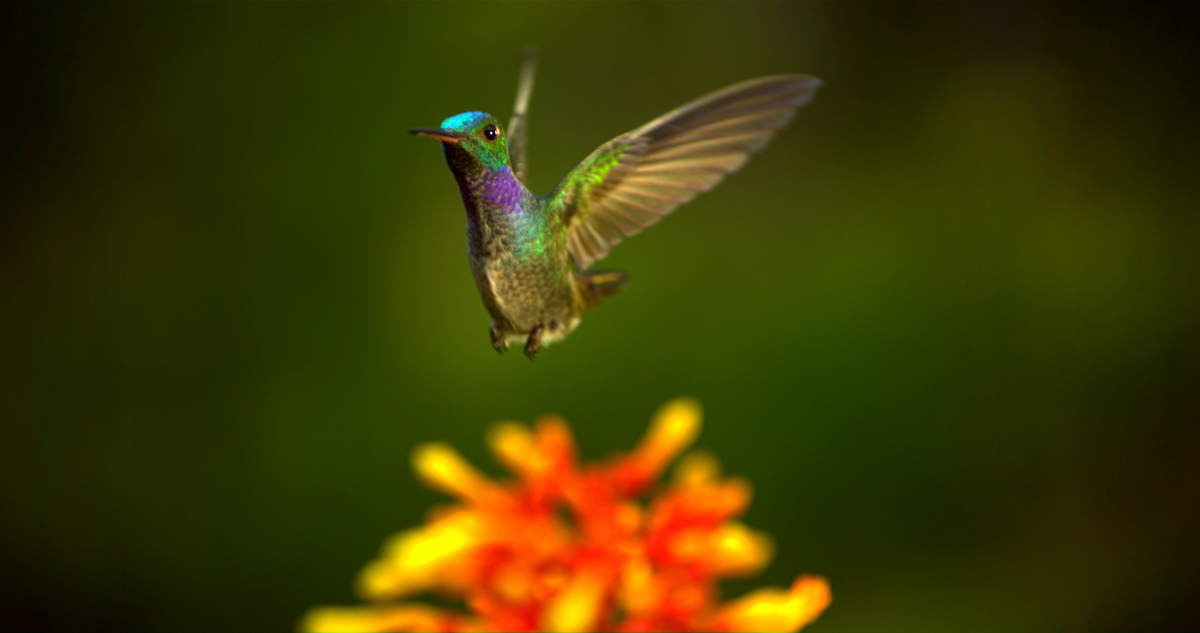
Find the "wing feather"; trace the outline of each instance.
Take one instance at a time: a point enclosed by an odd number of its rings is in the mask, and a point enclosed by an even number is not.
[[[567,246],[581,271],[606,255],[614,245],[650,226],[699,193],[715,186],[724,176],[739,169],[751,154],[767,146],[775,132],[789,123],[797,110],[808,102],[821,84],[820,80],[805,75],[780,75],[742,82],[693,101],[599,147],[564,179],[551,196],[567,228]]]
[[[526,142],[527,114],[528,105],[534,81],[536,68],[536,51],[527,47],[524,51],[524,59],[520,75],[517,93],[512,117],[507,130],[507,140],[510,162],[515,175],[522,183],[527,185]]]

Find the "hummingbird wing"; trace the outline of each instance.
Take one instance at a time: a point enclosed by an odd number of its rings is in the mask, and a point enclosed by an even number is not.
[[[536,51],[532,48],[526,48],[524,52],[524,61],[522,66],[513,114],[508,127],[508,145],[510,162],[515,176],[527,187],[526,174],[525,139],[526,135],[526,112],[534,81],[536,66]]]
[[[704,96],[602,145],[569,174],[551,195],[552,207],[560,209],[562,222],[567,228],[567,247],[581,271],[607,255],[613,245],[653,224],[698,193],[712,188],[726,175],[739,169],[753,152],[763,149],[777,130],[789,123],[796,109],[806,104],[823,82],[807,75],[780,75],[749,80]]]

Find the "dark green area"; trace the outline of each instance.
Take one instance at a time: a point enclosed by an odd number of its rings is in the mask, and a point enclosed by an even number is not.
[[[815,572],[831,579],[835,602],[811,631],[1022,631],[1167,630],[1199,627],[1200,503],[1200,11],[1183,4],[35,4],[6,5],[0,23],[0,411],[0,624],[57,631],[288,631],[311,604],[353,604],[352,578],[392,531],[414,526],[441,497],[416,483],[407,456],[418,441],[447,440],[491,473],[483,433],[492,421],[562,413],[590,458],[633,446],[659,403],[692,394],[707,407],[701,444],[757,487],[747,522],[777,538],[778,557],[763,576],[731,585],[733,593]],[[740,172],[613,253],[602,265],[630,271],[631,286],[587,316],[575,334],[530,363],[520,353],[496,356],[467,266],[460,196],[435,144],[405,132],[471,109],[509,117],[523,44],[542,51],[529,124],[533,188],[543,194],[599,144],[706,92],[759,75],[803,71],[827,81],[814,103]]]

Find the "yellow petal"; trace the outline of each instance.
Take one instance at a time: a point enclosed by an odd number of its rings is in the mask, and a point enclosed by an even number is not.
[[[500,462],[515,473],[523,473],[536,469],[536,464],[531,462],[536,454],[536,445],[534,436],[527,428],[516,422],[502,422],[491,428],[488,440],[489,446]]]
[[[656,414],[647,433],[631,456],[643,470],[644,475],[649,479],[657,478],[667,463],[685,448],[694,442],[700,431],[702,416],[702,410],[698,401],[688,398],[678,398],[663,405]]]
[[[489,480],[466,461],[455,449],[444,443],[429,443],[417,447],[412,455],[415,472],[430,486],[449,493],[481,506],[493,506],[503,502],[505,495],[504,490]]]
[[[770,537],[764,533],[755,531],[738,522],[732,522],[722,526],[709,539],[709,551],[713,572],[719,575],[751,575],[759,572],[770,560],[773,555],[773,543]]]
[[[728,604],[718,616],[718,624],[730,631],[794,632],[815,619],[828,605],[831,599],[828,583],[822,578],[811,576],[799,577],[787,593],[775,588],[761,589]]]
[[[405,605],[396,607],[360,607],[356,608],[322,607],[313,608],[305,616],[299,626],[299,630],[310,633],[363,633],[389,631],[434,631],[441,630],[448,615],[434,608],[415,605]]]
[[[605,585],[603,577],[594,570],[584,567],[576,575],[551,602],[543,613],[542,620],[542,630],[554,633],[567,633],[593,630],[597,620]]]
[[[367,566],[359,576],[359,589],[363,596],[369,599],[393,598],[434,587],[447,578],[446,568],[455,564],[459,558],[481,543],[488,531],[486,521],[475,512],[460,511],[446,515],[424,527],[399,533],[393,536],[384,547],[383,557]]]
[[[693,486],[715,482],[720,477],[721,471],[719,460],[710,452],[698,449],[689,452],[675,467],[673,473],[673,478],[676,483],[683,486]]]

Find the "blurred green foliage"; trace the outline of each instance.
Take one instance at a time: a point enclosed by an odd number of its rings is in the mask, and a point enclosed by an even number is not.
[[[748,522],[778,539],[778,558],[762,577],[733,584],[731,593],[813,572],[830,577],[835,602],[811,631],[1166,630],[1199,626],[1200,509],[1200,196],[1200,12],[1186,4],[35,4],[4,8],[0,244],[0,546],[4,627],[67,631],[257,631],[290,629],[311,604],[353,604],[352,578],[391,532],[416,524],[441,497],[415,482],[407,458],[415,442],[444,439],[493,474],[483,435],[490,422],[558,412],[572,422],[586,458],[632,447],[660,402],[692,394],[707,406],[702,444],[757,487]],[[467,270],[459,195],[435,145],[405,132],[469,109],[509,116],[522,45],[539,46],[541,63],[531,108],[531,180],[541,194],[600,143],[708,91],[760,75],[797,71],[823,77],[827,86],[768,149],[720,186],[614,252],[603,264],[631,272],[631,286],[590,314],[576,333],[532,362],[490,349],[485,313]]]

